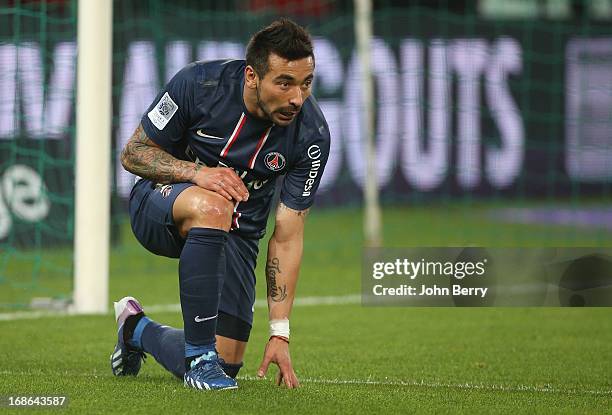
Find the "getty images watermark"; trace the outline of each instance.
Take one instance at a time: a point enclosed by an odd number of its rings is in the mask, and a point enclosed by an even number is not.
[[[362,304],[369,306],[597,306],[612,306],[612,248],[499,248],[468,247],[464,248],[442,248],[364,249],[362,280]]]
[[[372,263],[372,277],[376,280],[381,280],[386,277],[393,276],[399,276],[410,280],[411,284],[402,284],[398,287],[385,287],[382,283],[373,285],[372,294],[379,296],[394,295],[409,296],[447,296],[451,295],[466,296],[479,296],[483,298],[487,295],[488,287],[484,286],[476,287],[464,287],[459,284],[453,284],[449,287],[436,284],[435,277],[445,277],[460,280],[473,277],[480,277],[484,275],[488,258],[484,258],[480,261],[474,262],[429,261],[422,258],[417,261],[412,261],[406,258],[401,259],[397,258],[391,262],[382,261]]]

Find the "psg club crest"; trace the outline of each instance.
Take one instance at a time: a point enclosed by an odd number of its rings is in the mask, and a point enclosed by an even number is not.
[[[285,159],[283,155],[277,152],[271,152],[267,154],[264,159],[264,162],[267,168],[273,171],[278,171],[282,170],[285,166]]]

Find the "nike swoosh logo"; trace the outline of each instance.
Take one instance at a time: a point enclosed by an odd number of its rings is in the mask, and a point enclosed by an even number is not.
[[[221,140],[225,140],[225,137],[220,137],[206,134],[200,129],[196,131],[196,133],[197,135],[204,138],[209,138]]]
[[[202,322],[214,319],[215,318],[219,315],[218,314],[209,317],[201,318],[198,316],[195,317],[195,322]]]

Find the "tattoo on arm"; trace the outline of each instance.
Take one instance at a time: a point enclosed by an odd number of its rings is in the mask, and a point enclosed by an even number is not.
[[[137,129],[124,148],[121,154],[121,162],[125,169],[141,177],[160,183],[166,183],[186,182],[191,181],[202,166],[190,162],[177,159],[154,143],[146,134],[141,124]]]
[[[279,286],[278,287],[276,279],[277,274],[281,273],[280,267],[280,263],[279,258],[275,257],[268,260],[266,264],[266,271],[265,269],[267,284],[267,292],[269,297],[275,302],[281,302],[286,299],[287,295],[287,285]]]

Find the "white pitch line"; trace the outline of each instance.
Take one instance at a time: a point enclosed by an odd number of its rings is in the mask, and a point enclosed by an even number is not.
[[[361,301],[361,294],[351,294],[342,296],[325,296],[301,297],[295,298],[294,305],[300,307],[327,305],[336,305],[359,304]],[[38,311],[24,311],[8,313],[0,313],[0,321],[9,321],[50,317],[61,317],[74,316],[78,314],[68,310],[40,310]],[[174,312],[181,312],[180,304],[155,304],[150,306],[144,305],[145,312],[151,313]],[[255,308],[263,308],[267,307],[267,300],[260,299],[255,301]],[[115,310],[109,309],[105,314],[113,314]]]
[[[9,313],[4,313],[0,314],[0,321],[8,321],[30,319],[34,319],[48,317],[55,317],[75,315],[67,311],[40,311],[24,311]]]
[[[499,392],[529,392],[553,394],[573,394],[578,395],[583,394],[603,396],[612,395],[612,390],[574,389],[566,389],[554,387],[542,387],[530,385],[512,385],[465,383],[449,383],[411,379],[406,380],[378,379],[341,379],[309,378],[299,378],[300,383],[305,384],[325,384],[338,385],[377,386],[416,387],[422,388],[445,389],[476,390]],[[54,374],[46,371],[36,371],[30,372],[22,371],[0,370],[0,376],[26,376],[30,377],[34,374],[38,374],[48,376]],[[115,378],[109,373],[73,373],[69,374],[70,377],[103,378]],[[238,380],[252,381],[269,381],[269,378],[260,378],[256,376],[248,375],[242,375],[237,377]],[[63,371],[60,375],[64,376],[68,375],[68,372]]]
[[[335,296],[319,296],[296,298],[294,301],[294,306],[299,306],[301,307],[306,306],[333,305],[360,304],[361,300],[361,294],[351,294],[353,295]],[[167,304],[163,305],[144,306],[146,312],[172,312],[181,310],[180,304]],[[255,301],[255,308],[267,308],[267,300],[260,299]]]
[[[383,380],[369,379],[335,379],[313,378],[299,378],[300,383],[326,384],[341,385],[369,385],[390,386],[413,387],[438,388],[455,389],[476,390],[510,392],[531,392],[544,393],[577,394],[612,395],[612,390],[564,389],[552,387],[541,387],[529,385],[507,385],[485,384],[461,383],[456,384],[421,380],[391,380],[387,379]],[[237,377],[239,380],[256,381],[266,380],[255,376],[247,375]]]

